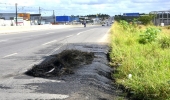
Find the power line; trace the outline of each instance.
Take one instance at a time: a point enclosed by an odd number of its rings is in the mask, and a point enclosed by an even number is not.
[[[38,13],[39,11],[39,14],[41,9],[41,14],[49,14],[54,15],[52,14],[57,10],[63,11],[66,9],[64,8],[61,9],[61,8],[52,7],[55,8],[53,10],[51,9],[47,9],[42,7],[36,6],[21,6],[23,5],[20,6],[17,2],[17,8],[18,12],[22,12],[20,13],[24,12],[28,13],[29,12]],[[14,12],[15,6],[15,4],[8,3],[4,3],[0,2],[1,8],[2,8],[4,9],[0,9],[0,11],[9,12]],[[57,12],[55,13],[60,13],[58,12]],[[54,10],[54,12],[52,11]]]

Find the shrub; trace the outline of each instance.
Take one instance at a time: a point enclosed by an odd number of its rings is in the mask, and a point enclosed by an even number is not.
[[[130,27],[129,26],[128,22],[124,20],[120,20],[120,25],[124,28],[122,29],[126,30]]]
[[[154,17],[155,16],[150,14],[148,15],[141,16],[138,18],[139,22],[140,20],[142,24],[147,25],[153,23],[151,22]]]
[[[134,19],[132,22],[128,23],[128,22],[124,20],[120,20],[120,24],[119,22],[120,25],[123,29],[124,30],[128,32],[132,32],[132,33],[137,31],[137,25],[138,27],[137,23],[137,19]]]
[[[167,25],[167,29],[170,29],[170,24],[168,27]]]
[[[170,38],[168,37],[163,37],[163,38],[159,40],[159,43],[162,49],[169,48],[170,46]]]
[[[154,41],[155,41],[155,40],[157,37],[157,35],[160,31],[160,29],[152,27],[150,27],[145,30],[147,31],[143,31],[145,32],[141,35],[140,34],[139,43],[142,44],[150,43]]]

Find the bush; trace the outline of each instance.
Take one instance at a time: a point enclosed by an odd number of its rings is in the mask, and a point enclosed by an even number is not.
[[[137,20],[135,18],[132,22],[128,23],[128,22],[124,20],[120,20],[120,23],[119,23],[123,30],[127,31],[128,32],[132,32],[132,33],[137,31],[137,25],[138,27],[137,22]]]
[[[162,49],[169,48],[170,46],[170,38],[168,37],[163,37],[163,38],[159,40],[159,43]]]
[[[157,37],[157,35],[160,31],[160,29],[152,27],[150,27],[145,30],[147,31],[143,31],[145,32],[141,35],[140,34],[139,43],[142,44],[150,43],[154,41],[155,41],[155,40]]]
[[[137,19],[143,23],[141,24],[147,25],[153,23],[151,22],[154,17],[155,16],[150,14],[148,15],[141,16]]]
[[[170,24],[168,27],[167,25],[167,29],[170,29]]]

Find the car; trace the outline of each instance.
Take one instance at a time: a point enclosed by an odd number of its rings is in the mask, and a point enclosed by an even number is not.
[[[45,22],[44,26],[45,25],[53,25],[49,22]]]
[[[110,24],[108,23],[103,23],[102,26],[110,26]]]
[[[102,24],[102,26],[106,26],[106,24]]]

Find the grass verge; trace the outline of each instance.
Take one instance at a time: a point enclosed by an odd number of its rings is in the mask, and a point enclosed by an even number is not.
[[[164,28],[152,26],[139,26],[135,24],[130,24],[123,21],[119,23],[115,22],[111,30],[111,43],[110,45],[111,49],[110,54],[110,58],[111,60],[110,65],[116,68],[116,70],[112,75],[115,79],[117,84],[122,85],[123,85],[125,89],[129,91],[130,95],[131,93],[130,99],[141,100],[170,100],[170,35],[169,37],[170,32],[168,28]]]

